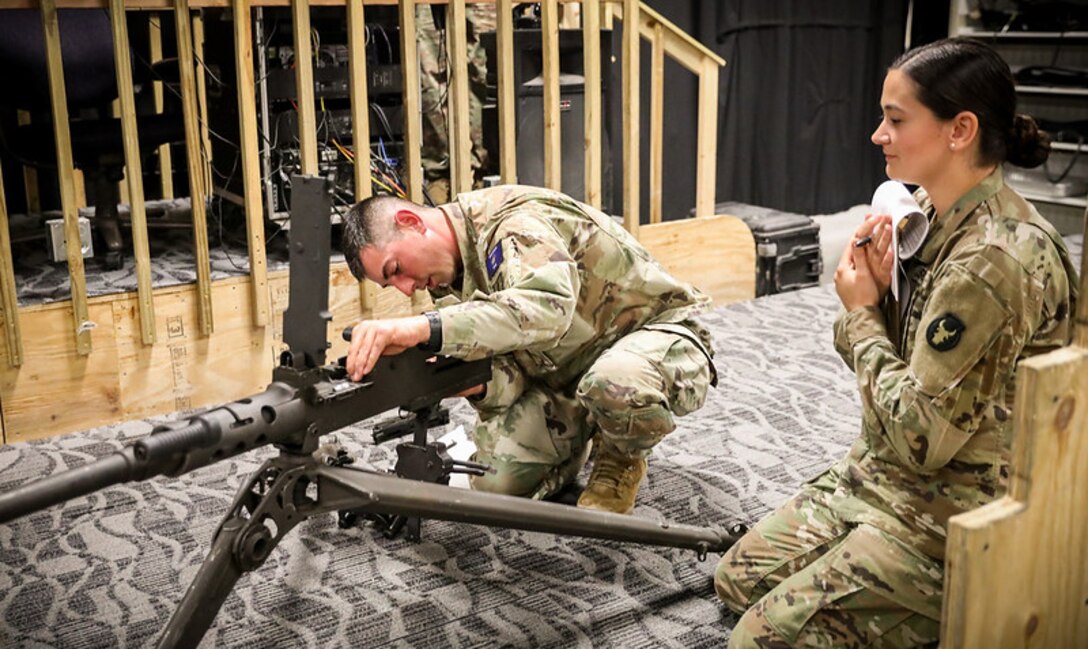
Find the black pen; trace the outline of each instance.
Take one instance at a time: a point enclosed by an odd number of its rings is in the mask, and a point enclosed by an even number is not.
[[[868,244],[872,241],[872,237],[867,235],[862,237],[854,242],[854,247],[859,248],[864,246]]]

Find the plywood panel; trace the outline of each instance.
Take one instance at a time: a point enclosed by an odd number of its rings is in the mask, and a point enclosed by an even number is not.
[[[753,298],[755,294],[756,262],[754,240],[748,228],[740,219],[730,216],[718,215],[709,217],[642,226],[639,231],[639,240],[662,265],[677,277],[692,284],[711,297],[717,306]]]
[[[134,306],[130,300],[117,300],[112,303],[117,331],[117,350],[124,419],[130,419],[215,404],[262,390],[270,380],[272,365],[271,355],[267,351],[269,340],[266,328],[252,326],[249,279],[234,279],[215,283],[210,295],[217,318],[217,328],[211,335],[204,335],[200,328],[198,291],[192,286],[157,294],[155,307],[158,318],[156,329],[157,344],[149,346],[141,344],[134,317]]]
[[[1084,647],[1088,633],[1088,564],[1084,561],[1088,550],[1088,429],[1088,349],[1072,346],[1026,361],[1020,365],[1014,411],[1016,420],[1008,495],[992,503],[950,519],[946,561],[946,576],[941,646],[978,649],[1009,647]]]
[[[70,301],[61,304],[20,309],[20,316],[25,334],[23,338],[24,364],[20,367],[11,367],[5,358],[0,365],[0,394],[7,442],[28,440],[86,428],[123,419],[113,313],[111,303],[93,302],[88,305],[89,318],[97,325],[87,332],[91,349],[87,354],[77,354],[75,338],[71,335],[72,310]],[[139,331],[134,327],[134,333],[139,338]]]

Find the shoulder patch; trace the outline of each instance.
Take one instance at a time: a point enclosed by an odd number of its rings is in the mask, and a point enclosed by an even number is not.
[[[495,244],[495,245],[488,254],[486,260],[486,268],[489,279],[493,279],[499,268],[503,262],[503,254],[501,242],[500,242]]]
[[[947,351],[957,347],[967,326],[954,314],[949,312],[932,320],[926,329],[926,339],[929,346],[938,351]]]

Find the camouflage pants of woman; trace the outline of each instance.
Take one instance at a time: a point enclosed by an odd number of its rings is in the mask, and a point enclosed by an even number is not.
[[[919,553],[873,526],[844,523],[827,503],[838,478],[830,470],[749,531],[719,562],[714,579],[716,591],[729,608],[742,615],[730,637],[729,648],[807,648],[914,647],[935,646],[939,636],[943,573],[943,563]]]
[[[575,384],[564,390],[556,390],[526,377],[509,355],[493,358],[493,378],[488,387],[487,408],[478,408],[480,418],[473,435],[477,450],[475,460],[495,467],[496,473],[470,479],[473,489],[542,499],[560,490],[575,477],[587,460],[590,440],[597,434],[597,441],[625,455],[645,457],[661,439],[675,428],[674,419],[702,406],[711,377],[710,360],[691,339],[669,332],[643,329],[623,337],[597,359]]]

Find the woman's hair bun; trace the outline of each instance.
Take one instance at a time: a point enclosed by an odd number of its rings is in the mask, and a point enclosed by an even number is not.
[[[1044,131],[1040,130],[1036,122],[1030,115],[1022,114],[1015,114],[1013,125],[1008,134],[1006,143],[1007,147],[1006,159],[1014,165],[1029,168],[1038,166],[1045,162],[1050,152],[1050,136]]]

